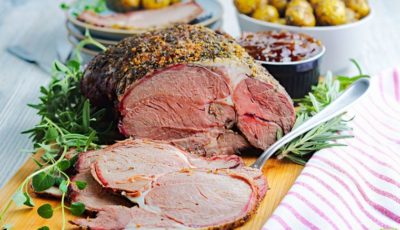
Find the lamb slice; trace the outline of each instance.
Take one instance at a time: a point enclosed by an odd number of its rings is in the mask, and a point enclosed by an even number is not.
[[[101,210],[105,207],[109,205],[120,205],[128,207],[134,206],[130,201],[123,197],[115,195],[107,191],[98,184],[92,176],[89,170],[77,173],[72,179],[72,182],[69,188],[68,197],[70,202],[82,202],[85,206],[85,210],[91,212],[97,212]],[[75,183],[77,181],[81,181],[86,183],[86,187],[82,190],[77,187]]]
[[[221,170],[213,172],[197,170],[182,170],[178,172],[174,172],[161,176],[155,181],[151,190],[144,197],[145,204],[143,208],[148,208],[155,210],[183,225],[192,228],[232,228],[241,225],[256,209],[258,202],[257,196],[258,192],[252,181],[240,175]]]
[[[268,189],[268,185],[267,180],[265,176],[262,172],[261,170],[245,166],[243,167],[237,167],[229,170],[253,180],[258,190],[258,198],[261,203],[262,200],[266,194]]]
[[[89,10],[85,10],[78,16],[78,20],[94,25],[103,27],[125,29],[145,29],[158,28],[177,23],[188,23],[202,14],[203,8],[194,1],[188,1],[186,2],[178,3],[161,9],[151,10],[143,10],[126,13],[116,13],[109,15],[101,15]]]
[[[79,153],[78,159],[77,160],[75,164],[75,171],[77,172],[81,172],[89,170],[91,165],[97,158],[99,156],[103,154],[104,154],[104,149],[100,149],[98,150],[92,150],[85,152]]]
[[[135,140],[129,140],[119,143],[115,147],[111,146],[104,150],[107,153],[100,155],[92,165],[91,171],[92,175],[102,187],[112,190],[117,193],[124,192],[130,197],[137,197],[150,188],[152,183],[158,176],[185,168],[207,167],[208,169],[223,168],[233,168],[243,164],[242,160],[236,156],[222,156],[214,159],[196,158],[176,147],[167,143],[151,141]]]
[[[129,208],[121,206],[109,206],[97,213],[96,218],[79,219],[71,221],[71,223],[78,226],[82,228],[86,228],[96,230],[105,230],[130,229],[183,229],[185,227],[176,222],[157,213],[152,212],[136,207]]]
[[[105,208],[97,214],[96,218],[90,219],[79,219],[71,222],[81,227],[93,229],[134,229],[138,228],[151,229],[230,229],[242,225],[255,211],[258,205],[257,194],[257,189],[251,180],[238,174],[223,170],[215,172],[211,172],[200,170],[183,170],[162,175],[154,182],[152,187],[144,196],[143,203],[139,207],[127,208],[119,206],[109,206]]]
[[[131,196],[140,196],[141,192],[149,188],[155,176],[187,167],[190,165],[182,151],[172,146],[159,143],[143,143],[138,142],[132,145],[114,148],[112,152],[99,156],[92,166],[92,174],[101,185],[106,188],[110,188],[115,191],[120,190],[127,192]]]
[[[108,205],[121,205],[131,207],[132,203],[125,198],[111,193],[105,189],[100,186],[92,176],[90,170],[90,165],[100,156],[107,153],[106,149],[94,150],[80,153],[76,162],[75,167],[76,175],[73,176],[71,180],[72,182],[69,187],[68,192],[68,198],[70,202],[80,202],[84,204],[87,211],[92,212],[97,212],[103,208]],[[82,190],[77,187],[75,183],[77,181],[81,181],[86,183],[86,187]],[[119,143],[115,145],[120,145]]]
[[[236,132],[231,130],[212,129],[205,132],[199,132],[184,138],[169,140],[173,144],[179,146],[191,153],[195,154],[199,156],[211,157],[220,155],[224,156],[225,155],[237,154],[238,155],[253,148],[249,143],[243,136]]]

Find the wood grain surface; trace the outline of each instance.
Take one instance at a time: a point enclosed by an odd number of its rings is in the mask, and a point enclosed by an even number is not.
[[[267,163],[262,172],[268,177],[269,189],[256,214],[243,226],[238,229],[251,230],[261,229],[263,225],[288,191],[301,171],[303,166],[284,161],[279,161],[275,159],[271,159]],[[13,226],[13,229],[36,229],[42,226],[47,226],[51,229],[61,229],[61,213],[60,208],[56,211],[51,219],[47,220],[42,218],[36,213],[36,209],[41,205],[45,203],[49,203],[54,207],[60,204],[58,201],[53,199],[43,198],[32,195],[34,198],[35,207],[33,208],[22,207],[18,208],[13,203],[5,219],[0,224],[0,225],[9,224]],[[32,160],[28,160],[18,171],[12,178],[0,191],[0,210],[2,210],[18,187],[27,176],[35,170],[37,166],[35,164]],[[252,157],[245,157],[245,162],[249,165],[256,159]],[[66,218],[69,220],[76,218],[67,212]],[[66,229],[74,229],[74,227],[67,222]]]

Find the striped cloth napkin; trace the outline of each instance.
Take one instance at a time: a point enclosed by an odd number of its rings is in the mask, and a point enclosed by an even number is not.
[[[391,228],[400,229],[400,75],[397,69],[384,72],[380,75],[371,79],[371,86],[366,96],[357,103],[349,112],[356,116],[352,122],[354,138],[342,141],[349,146],[343,147],[338,147],[317,152],[307,164],[293,186],[263,228],[272,230],[285,229],[383,229]]]

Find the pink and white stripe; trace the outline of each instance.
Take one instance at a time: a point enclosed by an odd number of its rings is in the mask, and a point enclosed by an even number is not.
[[[283,229],[359,229],[400,228],[400,72],[397,68],[384,72],[380,75],[371,79],[371,88],[365,97],[348,112],[356,116],[352,124],[355,138],[341,141],[349,146],[343,147],[338,147],[317,152],[307,164],[300,176],[263,228],[272,230]]]

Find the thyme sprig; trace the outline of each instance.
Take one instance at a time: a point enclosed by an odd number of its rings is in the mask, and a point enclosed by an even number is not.
[[[354,137],[346,133],[351,129],[348,124],[349,120],[345,119],[343,114],[336,117],[313,129],[284,146],[277,154],[277,158],[280,159],[286,158],[298,164],[304,165],[316,151],[336,146],[345,146],[337,140]],[[330,104],[333,101],[350,85],[357,80],[368,76],[363,74],[359,65],[355,60],[351,60],[355,65],[359,71],[358,75],[353,77],[339,76],[333,77],[331,72],[328,72],[322,81],[317,86],[313,86],[311,91],[305,98],[298,100],[298,108],[296,114],[295,128]],[[282,135],[278,132],[278,137],[279,139]]]

